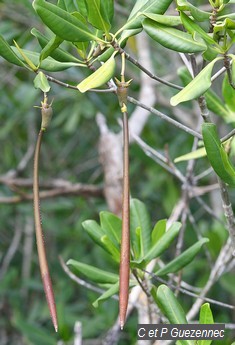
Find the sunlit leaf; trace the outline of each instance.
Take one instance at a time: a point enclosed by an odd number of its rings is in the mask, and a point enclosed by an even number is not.
[[[96,88],[102,86],[112,78],[115,70],[115,61],[114,56],[116,53],[113,54],[102,66],[85,79],[80,83],[77,86],[78,90],[83,93],[93,88]]]
[[[1,56],[6,60],[11,63],[21,67],[28,68],[17,55],[14,51],[1,35],[0,36],[0,56]]]
[[[214,64],[219,60],[223,58],[219,57],[209,63],[192,81],[182,90],[177,94],[171,98],[170,102],[172,106],[175,106],[180,103],[194,99],[202,95],[203,94],[210,88],[211,84],[211,75]]]
[[[34,80],[34,87],[41,90],[42,91],[46,93],[49,92],[50,88],[50,86],[46,77],[44,73],[40,71],[37,75]]]

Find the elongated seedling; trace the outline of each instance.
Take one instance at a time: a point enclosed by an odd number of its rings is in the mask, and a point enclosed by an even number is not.
[[[130,198],[129,175],[129,130],[128,126],[127,99],[127,93],[130,82],[125,82],[122,73],[122,78],[121,82],[117,80],[117,94],[119,101],[120,106],[123,117],[123,197],[122,220],[122,225],[121,248],[120,259],[119,282],[119,314],[120,328],[123,329],[125,323],[128,304],[129,294],[129,286],[130,264]]]
[[[37,246],[39,261],[40,270],[47,302],[50,312],[52,320],[56,333],[58,329],[57,316],[54,295],[50,276],[47,261],[44,240],[40,211],[39,186],[39,161],[40,151],[43,134],[49,124],[49,120],[52,115],[52,111],[51,107],[47,103],[47,98],[45,97],[42,103],[41,111],[42,115],[42,121],[41,128],[39,132],[35,150],[34,159],[33,189],[34,211],[35,226]]]

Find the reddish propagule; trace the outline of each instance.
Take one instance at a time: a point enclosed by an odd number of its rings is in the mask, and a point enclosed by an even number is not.
[[[121,251],[120,256],[119,283],[119,316],[120,328],[123,329],[126,320],[126,316],[128,304],[129,294],[129,286],[130,264],[130,203],[129,170],[129,131],[128,127],[127,100],[127,93],[130,82],[125,82],[123,74],[121,81],[116,80],[117,84],[117,94],[123,117],[123,198],[122,221]]]
[[[47,102],[47,97],[48,96],[44,95],[44,101],[40,104],[42,104],[41,110],[42,118],[41,128],[39,132],[35,150],[34,159],[33,189],[34,209],[35,228],[38,254],[40,270],[47,302],[49,308],[52,321],[56,332],[57,332],[58,328],[56,308],[53,290],[50,276],[47,261],[44,240],[43,232],[40,213],[39,185],[39,178],[38,174],[39,168],[39,158],[41,145],[43,134],[47,128],[49,124],[52,114],[52,110],[51,106]]]

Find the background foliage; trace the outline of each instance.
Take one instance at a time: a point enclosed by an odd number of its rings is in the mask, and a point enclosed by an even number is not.
[[[0,177],[0,217],[1,221],[0,242],[0,344],[74,344],[74,324],[79,320],[82,324],[84,344],[99,344],[116,321],[118,310],[117,300],[108,299],[96,309],[91,305],[99,294],[72,281],[65,273],[58,258],[59,254],[66,261],[71,258],[118,273],[118,265],[109,260],[109,255],[93,243],[82,227],[82,223],[89,218],[99,221],[99,211],[108,209],[103,193],[103,172],[99,157],[98,146],[100,133],[96,120],[98,112],[104,114],[109,128],[117,134],[120,130],[119,120],[120,110],[115,95],[90,92],[86,95],[54,85],[49,97],[54,99],[54,118],[42,145],[40,176],[44,183],[61,180],[73,183],[89,184],[97,187],[97,195],[67,195],[49,198],[42,201],[41,206],[48,250],[48,259],[52,271],[58,310],[60,329],[59,334],[53,334],[43,293],[34,238],[33,211],[32,202],[24,200],[24,194],[30,193],[29,185],[32,178],[33,154],[36,136],[40,125],[39,111],[34,105],[40,105],[41,93],[33,87],[33,75],[0,59],[0,100],[0,140],[1,154]],[[130,176],[132,196],[144,202],[151,217],[152,226],[160,219],[169,218],[182,193],[182,187],[178,180],[156,163],[154,154],[145,151],[134,141],[130,148]],[[183,280],[197,288],[202,288],[207,282],[211,269],[228,235],[224,225],[215,216],[223,219],[220,198],[216,188],[210,193],[203,193],[202,201],[209,205],[213,211],[213,216],[195,199],[190,200],[190,210],[193,221],[185,222],[184,250],[197,241],[197,234],[211,239],[207,246],[183,272]],[[33,10],[31,1],[3,0],[0,4],[0,33],[9,42],[15,39],[20,46],[30,50],[39,49],[30,32],[32,26],[49,34]],[[193,138],[186,133],[175,128],[155,115],[150,115],[140,136],[149,146],[163,154],[167,153],[172,160],[192,150]],[[156,82],[155,93],[157,109],[195,129],[198,109],[193,102],[186,103],[177,109],[170,106],[169,98],[176,92]],[[177,53],[168,50],[151,40],[150,45],[151,63],[156,74],[169,81],[182,83],[175,70],[183,64]],[[234,305],[234,270],[223,275],[210,291],[210,298]],[[135,344],[138,315],[134,309],[123,333],[117,336],[117,344]],[[135,1],[115,1],[114,29],[118,29],[124,24]],[[141,78],[139,69],[127,62],[127,77],[134,78],[129,95],[138,99],[141,86]],[[216,322],[234,324],[234,311],[213,304],[211,308]],[[58,79],[71,81],[75,83],[88,74],[84,69],[73,68],[59,73]],[[133,57],[139,55],[136,37],[132,37],[128,42],[126,49]],[[194,174],[196,175],[210,165],[204,157],[196,163]],[[194,298],[180,294],[180,301],[185,310],[189,310]],[[213,116],[224,133],[233,128],[233,121],[226,127],[221,119]],[[163,255],[166,262],[174,258],[174,246]],[[194,5],[208,8],[208,1],[190,1]],[[221,77],[212,85],[215,91],[220,93]],[[229,329],[226,344],[231,344],[234,334]],[[177,166],[184,175],[187,162],[183,162]],[[203,185],[216,180],[210,175],[203,180]],[[5,182],[18,178],[18,185]],[[230,194],[233,205],[235,194],[231,188]],[[129,113],[134,112],[135,106],[130,104]],[[174,3],[168,11],[174,14]],[[14,196],[21,196],[22,200],[18,201]]]

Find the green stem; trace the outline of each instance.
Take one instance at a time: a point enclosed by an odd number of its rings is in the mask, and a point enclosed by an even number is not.
[[[34,210],[35,227],[37,246],[39,261],[40,270],[47,302],[50,312],[52,321],[56,332],[57,332],[58,328],[56,308],[55,303],[53,290],[50,276],[47,261],[43,233],[41,222],[40,210],[39,189],[39,178],[38,174],[39,168],[39,161],[40,149],[42,140],[43,132],[42,128],[39,133],[36,145],[34,157],[34,165],[33,188]]]

